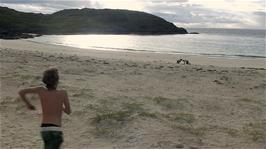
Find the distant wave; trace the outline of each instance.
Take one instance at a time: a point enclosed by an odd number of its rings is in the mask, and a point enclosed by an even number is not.
[[[236,58],[236,57],[239,58],[266,58],[266,56],[247,55],[235,55],[221,54],[217,54],[201,53],[191,53],[187,52],[171,51],[160,51],[146,50],[130,49],[121,48],[107,47],[91,46],[92,49],[96,49],[95,48],[104,50],[108,50],[112,49],[110,50],[121,51],[126,51],[141,52],[145,52],[160,53],[175,54],[179,54],[196,55],[203,55],[215,57],[221,57]]]
[[[147,50],[140,50],[136,49],[122,48],[107,47],[92,46],[89,47],[94,48],[106,50],[110,50],[111,48],[111,50],[120,51],[128,51],[143,52],[155,52],[157,51]]]
[[[149,36],[115,35],[84,35],[80,36],[76,35],[47,35],[36,38],[26,40],[30,42],[34,42],[44,44],[67,46],[72,47],[95,50],[116,51],[144,52],[159,53],[174,54],[197,55],[205,55],[211,57],[243,58],[266,58],[265,43],[264,38],[259,38],[246,36],[237,36],[239,37],[228,35],[222,37],[219,29],[220,32],[212,35],[206,34],[202,34],[195,36],[177,36],[173,35],[163,36]],[[240,34],[245,35],[247,32],[235,32]],[[215,30],[206,30],[212,32],[218,32]],[[225,32],[229,34],[228,30]],[[214,35],[220,35],[218,36],[212,36]]]
[[[172,51],[157,51],[151,50],[133,49],[121,48],[111,47],[93,46],[88,46],[87,48],[76,46],[78,45],[65,44],[57,42],[49,43],[51,42],[42,42],[40,41],[26,40],[30,42],[43,44],[56,45],[72,47],[86,49],[111,51],[122,51],[139,52],[146,52],[157,53],[172,54],[176,54],[193,55],[203,55],[213,57],[218,57],[235,58],[266,58],[266,56],[247,55],[235,55],[223,54],[219,54],[201,53],[192,53],[188,52]]]
[[[226,57],[233,58],[237,57],[240,58],[238,57],[242,58],[240,57],[245,58],[266,58],[266,56],[262,56],[250,55],[234,55],[220,54],[212,54],[202,53],[198,53],[201,55],[213,56],[218,57]]]

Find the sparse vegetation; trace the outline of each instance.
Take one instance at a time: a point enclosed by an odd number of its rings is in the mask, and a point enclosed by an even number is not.
[[[191,113],[187,113],[181,112],[180,113],[176,113],[166,114],[164,117],[168,118],[167,119],[176,123],[183,124],[191,124],[196,120],[195,116]]]
[[[71,96],[74,97],[80,97],[93,98],[94,96],[92,91],[91,90],[91,89],[86,88],[82,88],[78,90],[79,91],[75,93]]]
[[[94,122],[99,123],[103,122],[101,121],[113,120],[122,122],[130,115],[128,111],[119,111],[115,112],[109,112],[105,114],[101,114],[97,115],[94,119]]]
[[[118,136],[118,130],[119,132],[121,128],[126,125],[127,121],[131,121],[135,114],[137,114],[141,113],[145,110],[142,108],[142,104],[138,103],[126,103],[122,104],[122,108],[117,108],[118,111],[113,111],[113,109],[110,109],[109,104],[113,104],[113,102],[111,103],[107,103],[108,105],[101,103],[102,106],[95,106],[91,105],[98,114],[93,118],[92,123],[93,124],[95,125],[96,129],[97,135],[105,136],[109,137]],[[114,100],[109,100],[109,102],[112,101]]]
[[[219,126],[209,126],[208,130],[210,131],[214,130],[212,131],[217,131],[225,133],[231,136],[231,137],[235,137],[239,136],[240,133],[238,129],[231,128]]]
[[[0,105],[3,105],[9,103],[13,103],[17,100],[16,99],[10,96],[2,96],[0,99]]]
[[[159,96],[160,97],[156,97],[152,98],[152,99],[155,103],[164,107],[168,109],[172,109],[179,108],[179,109],[184,108],[185,104],[186,102],[187,104],[187,100],[182,98],[178,99],[172,99]]]
[[[41,82],[41,76],[39,75],[25,74],[17,74],[13,76],[16,77],[22,82],[25,82],[30,83],[37,82],[37,81]]]
[[[123,105],[125,109],[126,110],[131,113],[139,113],[145,110],[143,109],[142,104],[138,103],[137,103],[126,103]]]
[[[239,133],[238,130],[230,128],[224,128],[224,131],[232,137],[237,137]]]
[[[176,124],[172,126],[174,129],[179,129],[189,133],[193,135],[200,136],[202,136],[206,133],[207,129],[206,127],[195,127],[191,125],[185,124],[186,125],[182,124]]]
[[[96,127],[96,131],[97,135],[106,136],[115,136],[117,135],[117,131],[126,123],[126,121],[130,119],[130,113],[127,111],[119,111],[115,112],[109,112],[101,114],[95,115],[97,116],[93,118],[92,125],[93,123]]]
[[[175,114],[174,115],[174,120],[179,123],[186,123],[190,124],[194,122],[195,120],[195,118],[193,114],[187,113],[177,113]]]
[[[195,116],[191,113],[171,113],[173,114],[164,115],[165,119],[166,117],[169,124],[170,124],[172,128],[176,129],[180,129],[181,130],[197,136],[200,136],[204,135],[207,130],[207,127],[195,127],[193,124],[196,120]]]
[[[254,101],[248,98],[240,98],[239,101],[246,102],[252,102]]]
[[[146,111],[142,112],[139,114],[139,115],[143,117],[153,118],[157,118],[159,117],[155,114],[157,113],[144,112]]]
[[[243,132],[249,136],[254,141],[262,141],[266,142],[266,120],[265,120],[261,122],[258,122],[250,123],[244,126],[243,128]]]
[[[106,113],[104,112],[109,111],[111,110],[107,107],[109,106],[107,106],[103,104],[104,105],[94,104],[89,104],[82,107],[87,110],[88,109],[92,110],[98,113]]]
[[[242,98],[238,99],[240,102],[240,104],[251,104],[259,106],[263,106],[266,107],[266,102],[262,100],[256,100],[248,98]]]

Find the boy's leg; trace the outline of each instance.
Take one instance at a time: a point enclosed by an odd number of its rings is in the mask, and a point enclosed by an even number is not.
[[[56,149],[59,149],[63,141],[63,133],[59,131],[55,131],[54,133],[53,131],[53,135],[54,141],[53,139],[53,144]]]
[[[45,132],[41,132],[42,137],[44,142],[44,149],[59,149],[61,144],[62,144],[63,140],[63,133],[59,131],[43,131]]]

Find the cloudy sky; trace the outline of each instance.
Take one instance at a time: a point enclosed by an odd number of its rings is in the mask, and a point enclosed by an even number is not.
[[[27,12],[48,13],[52,13],[56,11],[64,9],[77,8],[101,8],[124,9],[143,11],[151,13],[159,16],[169,21],[174,23],[178,26],[187,27],[197,27],[226,28],[242,28],[261,29],[265,29],[265,16],[266,12],[265,7],[265,0],[0,0],[0,6],[5,6],[21,11]]]

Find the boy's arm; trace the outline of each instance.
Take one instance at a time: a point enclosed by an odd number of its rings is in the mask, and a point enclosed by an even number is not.
[[[20,90],[18,93],[23,101],[24,101],[28,109],[33,110],[35,110],[35,108],[26,98],[26,94],[30,93],[34,93],[38,94],[42,88],[43,87],[35,87],[33,88],[28,88]]]
[[[63,111],[67,114],[69,115],[71,112],[70,104],[69,101],[68,96],[66,91],[64,91],[63,105]]]

